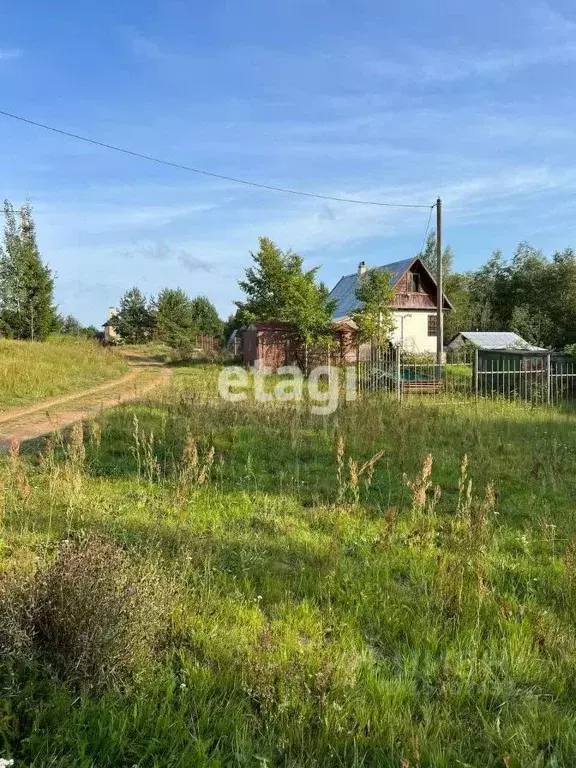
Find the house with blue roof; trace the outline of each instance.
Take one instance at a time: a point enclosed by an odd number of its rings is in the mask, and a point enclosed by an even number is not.
[[[438,293],[436,281],[421,259],[416,257],[383,265],[375,268],[380,271],[389,273],[391,282],[394,288],[394,298],[392,308],[395,326],[390,338],[391,343],[413,353],[435,353],[437,344],[437,317]],[[341,278],[330,293],[330,298],[336,302],[333,318],[336,321],[349,320],[354,311],[360,308],[360,303],[356,297],[356,289],[367,269],[363,260],[354,274],[346,275]],[[445,294],[442,298],[443,312],[453,308]]]

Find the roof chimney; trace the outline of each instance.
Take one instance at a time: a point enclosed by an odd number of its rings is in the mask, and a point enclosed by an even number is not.
[[[359,276],[363,276],[366,272],[366,265],[365,261],[361,261],[359,264],[358,269],[358,274]]]

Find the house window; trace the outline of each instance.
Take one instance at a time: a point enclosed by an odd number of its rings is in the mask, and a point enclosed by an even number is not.
[[[420,292],[421,288],[420,275],[415,272],[409,272],[409,292]]]
[[[437,315],[428,315],[428,327],[427,332],[429,337],[432,336],[437,336],[438,325],[437,320],[438,320]]]

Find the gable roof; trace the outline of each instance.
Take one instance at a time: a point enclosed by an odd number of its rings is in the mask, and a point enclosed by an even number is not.
[[[532,345],[516,333],[512,332],[474,332],[462,331],[455,338],[460,336],[470,343],[484,350],[517,350],[539,352],[547,351],[544,348]]]
[[[354,311],[360,308],[360,304],[355,295],[359,277],[358,271],[341,278],[329,294],[329,299],[337,301],[333,315],[334,319],[349,317]],[[379,271],[391,273],[391,285],[395,286],[401,278],[414,263],[419,262],[421,266],[428,274],[435,286],[436,282],[432,274],[417,256],[373,268]],[[452,308],[451,304],[444,294],[444,305]]]

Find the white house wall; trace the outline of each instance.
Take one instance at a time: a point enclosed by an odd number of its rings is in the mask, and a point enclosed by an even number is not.
[[[413,310],[407,311],[395,311],[392,313],[395,321],[395,328],[390,335],[390,339],[395,346],[402,344],[404,349],[408,352],[421,353],[435,353],[437,345],[437,336],[428,336],[428,317],[436,314],[434,310]]]

